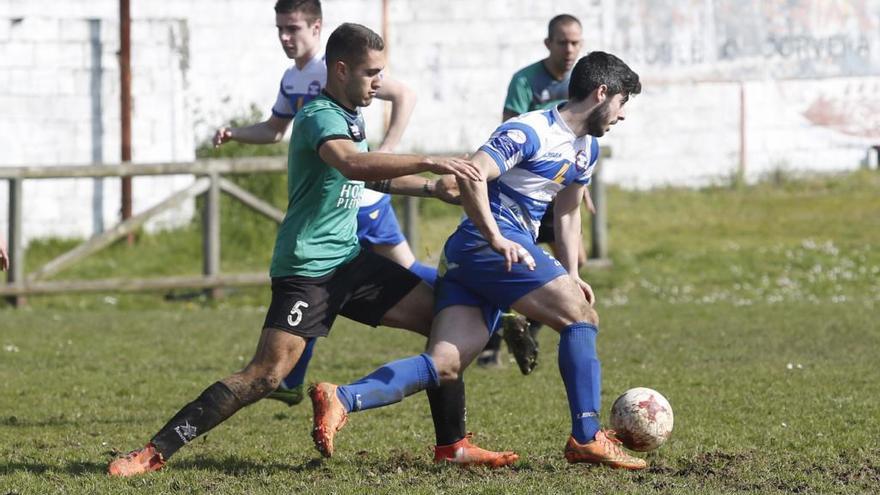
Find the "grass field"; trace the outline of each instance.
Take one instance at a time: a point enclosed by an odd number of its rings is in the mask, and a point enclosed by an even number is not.
[[[880,370],[876,364],[880,340],[880,174],[863,172],[838,177],[781,181],[737,189],[609,191],[613,270],[585,274],[596,290],[602,320],[599,349],[603,364],[605,412],[617,394],[635,385],[656,388],[669,399],[677,415],[673,439],[648,457],[652,468],[639,474],[565,463],[561,454],[569,423],[564,391],[556,367],[555,334],[542,332],[541,364],[532,376],[522,377],[512,362],[499,370],[468,370],[469,426],[482,446],[517,449],[523,459],[515,468],[495,471],[439,467],[429,463],[433,435],[426,400],[418,396],[386,409],[356,414],[337,440],[337,457],[320,461],[309,439],[311,408],[266,401],[254,405],[181,451],[162,472],[132,480],[111,480],[103,473],[111,454],[141,446],[175,411],[213,381],[242,366],[252,353],[268,294],[265,289],[241,291],[220,302],[163,299],[160,295],[91,295],[32,298],[30,308],[0,310],[0,494],[95,493],[875,493],[880,483]],[[331,337],[319,343],[309,378],[347,382],[387,360],[420,351],[421,339],[390,329],[371,330],[340,319]],[[199,272],[198,237],[195,229],[142,237],[134,250],[119,245],[63,276],[109,276]],[[224,232],[224,269],[260,269],[267,262],[272,239],[236,244],[234,232]],[[457,221],[454,209],[429,206],[422,235],[425,256],[435,258],[440,242]],[[33,246],[30,266],[50,257],[70,243],[48,242]]]

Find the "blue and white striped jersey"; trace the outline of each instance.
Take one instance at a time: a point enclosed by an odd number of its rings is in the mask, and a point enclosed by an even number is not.
[[[282,78],[276,102],[272,108],[272,114],[277,117],[285,119],[293,119],[298,111],[307,103],[319,95],[326,84],[327,73],[324,53],[318,53],[303,69],[298,69],[295,65],[286,70]]]
[[[488,154],[498,165],[501,175],[488,183],[488,192],[491,211],[500,227],[509,226],[529,233],[536,239],[541,219],[550,203],[559,191],[573,182],[588,185],[599,154],[598,140],[590,135],[577,137],[560,117],[557,106],[549,109],[530,112],[511,119],[499,126],[489,140],[479,150]],[[474,228],[472,223],[466,219],[462,226]]]

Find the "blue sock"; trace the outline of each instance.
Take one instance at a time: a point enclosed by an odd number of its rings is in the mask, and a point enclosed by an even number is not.
[[[559,367],[566,390],[572,419],[572,434],[577,442],[582,444],[591,441],[600,428],[599,417],[601,398],[601,369],[596,350],[596,337],[598,330],[596,326],[585,322],[577,322],[561,330],[558,358]]]
[[[303,384],[304,382],[307,369],[312,358],[313,350],[317,341],[317,338],[312,338],[307,341],[306,346],[300,358],[294,368],[289,375],[282,380],[282,385],[284,388],[293,389]]]
[[[386,364],[358,381],[351,384],[338,387],[336,394],[349,412],[365,410],[395,403],[400,401],[405,397],[427,388],[439,386],[439,378],[432,358],[425,353]]]
[[[435,284],[437,276],[437,268],[431,267],[421,263],[418,261],[414,261],[414,263],[407,269],[418,276],[427,283],[433,287]]]

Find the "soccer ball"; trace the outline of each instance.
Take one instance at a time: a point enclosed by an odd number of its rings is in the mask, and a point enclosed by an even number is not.
[[[670,437],[673,427],[673,412],[668,400],[654,389],[640,387],[629,389],[616,399],[612,406],[611,415],[611,424],[616,432],[616,437],[629,449],[640,452],[652,451],[660,446]]]

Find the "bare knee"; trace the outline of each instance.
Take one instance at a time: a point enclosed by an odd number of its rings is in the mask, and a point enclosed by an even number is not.
[[[550,326],[556,330],[560,331],[572,324],[580,322],[584,322],[598,326],[599,322],[599,318],[597,313],[593,307],[585,300],[581,300],[568,306],[565,310],[560,312],[553,321],[549,322]]]
[[[442,383],[454,382],[458,380],[462,369],[461,362],[458,356],[448,353],[434,353],[432,357],[438,376],[439,381]]]

